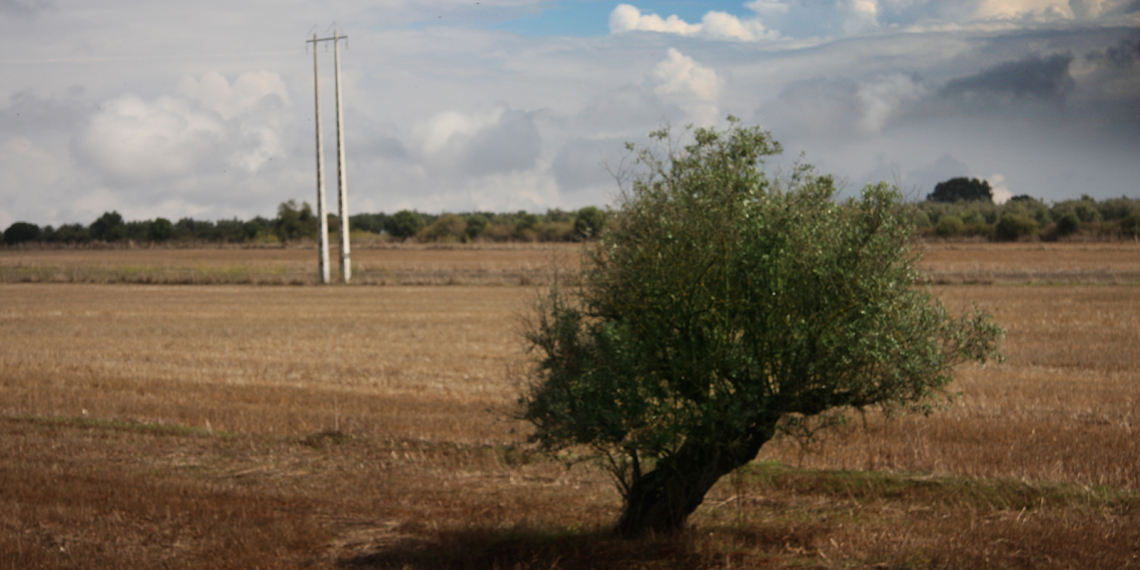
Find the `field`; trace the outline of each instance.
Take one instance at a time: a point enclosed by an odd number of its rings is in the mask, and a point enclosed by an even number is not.
[[[0,250],[0,568],[823,568],[1139,568],[1140,560],[1140,247],[1135,244],[926,245],[924,266],[936,293],[956,312],[976,303],[1008,328],[1004,363],[960,368],[952,390],[961,394],[950,407],[927,417],[858,417],[805,448],[788,439],[768,444],[755,463],[716,486],[682,537],[620,542],[607,535],[621,502],[604,473],[533,456],[520,444],[526,427],[509,419],[525,359],[518,338],[519,320],[553,269],[575,264],[575,248],[376,249],[353,252],[362,282],[385,286],[262,286],[247,283],[311,283],[315,250]]]

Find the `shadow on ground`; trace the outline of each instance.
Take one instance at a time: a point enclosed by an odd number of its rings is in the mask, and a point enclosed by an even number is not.
[[[601,531],[573,534],[554,534],[532,530],[471,529],[455,531],[443,531],[431,539],[410,539],[384,547],[372,552],[341,560],[339,566],[349,569],[468,570],[513,569],[609,570],[647,568],[667,570],[691,570],[708,567],[707,553],[702,553],[685,537],[620,540],[609,532]]]

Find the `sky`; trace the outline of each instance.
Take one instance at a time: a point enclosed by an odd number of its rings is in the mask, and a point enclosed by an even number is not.
[[[785,151],[765,166],[778,173],[803,160],[841,180],[840,196],[853,196],[867,183],[887,180],[918,201],[940,181],[961,175],[989,180],[999,200],[1023,193],[1049,202],[1080,197],[1140,197],[1140,0],[757,0],[738,2],[546,0],[200,0],[174,3],[144,0],[0,0],[0,229],[20,220],[40,224],[89,223],[106,211],[119,211],[127,220],[273,217],[283,200],[316,202],[313,52],[306,39],[345,35],[340,51],[349,212],[546,211],[613,204],[628,142],[645,144],[648,133],[667,125],[724,128],[729,114],[769,130]],[[317,50],[329,209],[336,211],[336,145],[332,48],[327,41]]]

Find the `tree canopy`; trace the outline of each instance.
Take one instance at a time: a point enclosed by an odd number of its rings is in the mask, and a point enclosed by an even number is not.
[[[980,181],[976,178],[958,177],[936,184],[933,192],[927,196],[927,201],[950,203],[962,201],[974,201],[993,202],[993,197],[992,189],[988,181]]]
[[[633,149],[637,169],[623,184],[617,210],[611,214],[599,241],[588,249],[578,288],[553,286],[538,305],[525,336],[534,364],[529,386],[520,399],[520,416],[535,426],[530,440],[546,450],[585,449],[611,471],[626,501],[617,530],[625,535],[680,529],[718,479],[750,461],[778,431],[818,426],[851,409],[928,410],[960,361],[993,359],[1003,330],[977,311],[954,319],[931,293],[919,286],[909,223],[899,193],[883,184],[865,187],[860,198],[836,203],[833,179],[799,165],[789,177],[772,180],[762,169],[764,158],[781,150],[766,131],[733,123],[729,130],[697,129],[682,147],[667,129],[652,134],[653,145]]]

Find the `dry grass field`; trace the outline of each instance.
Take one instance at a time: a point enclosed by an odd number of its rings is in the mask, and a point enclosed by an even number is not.
[[[954,403],[929,417],[858,417],[804,449],[789,439],[767,445],[756,462],[715,487],[684,537],[623,542],[607,535],[621,500],[603,473],[534,457],[518,444],[526,427],[506,419],[518,390],[516,375],[524,359],[516,331],[537,289],[517,284],[545,282],[552,252],[545,249],[361,250],[358,262],[405,268],[409,287],[394,279],[382,287],[281,287],[242,285],[155,285],[86,283],[97,279],[13,279],[7,268],[0,293],[0,568],[780,568],[1139,568],[1140,558],[1140,288],[1134,279],[1140,248],[1123,244],[986,246],[957,244],[930,247],[924,259],[938,295],[955,311],[977,303],[1008,328],[1005,363],[959,369]],[[1,251],[0,267],[101,267],[104,275],[122,274],[125,266],[168,263],[160,272],[213,267],[304,267],[313,250]],[[421,276],[509,272],[530,263],[533,277],[434,281]],[[959,276],[986,271],[985,280]]]
[[[146,248],[115,249],[0,249],[0,282],[111,283],[156,284],[318,284],[316,246],[304,247],[276,247],[254,248],[222,247],[206,249]],[[367,285],[526,285],[548,283],[552,269],[576,265],[580,244],[516,244],[427,246],[398,244],[379,247],[359,248],[352,251],[353,283]],[[339,250],[332,246],[330,253],[332,273],[337,274]]]

